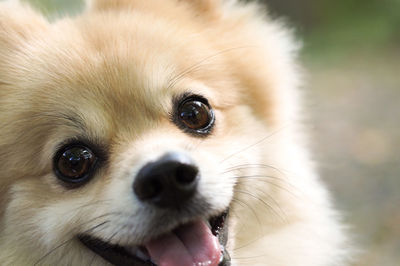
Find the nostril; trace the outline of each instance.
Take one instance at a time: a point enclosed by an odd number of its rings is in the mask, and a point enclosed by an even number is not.
[[[143,181],[143,180],[134,183],[134,191],[137,196],[142,200],[146,200],[151,199],[156,197],[161,193],[163,189],[163,185],[161,182],[161,177],[159,176],[150,176],[147,180]]]
[[[176,168],[175,178],[178,184],[183,185],[183,186],[192,184],[195,181],[198,174],[198,168],[192,165],[186,165],[182,164]]]
[[[185,155],[178,153],[168,153],[155,162],[149,163],[142,167],[138,173],[133,184],[133,190],[137,197],[139,199],[144,202],[151,203],[163,208],[175,208],[180,206],[195,195],[197,189],[199,170],[190,158]]]

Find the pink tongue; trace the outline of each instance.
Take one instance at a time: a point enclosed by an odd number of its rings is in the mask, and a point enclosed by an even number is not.
[[[169,233],[151,241],[145,245],[149,253],[152,260],[159,266],[175,266],[210,265],[214,266],[218,265],[219,260],[221,253],[220,245],[217,238],[211,232],[207,225],[202,221],[196,221],[196,222],[186,225],[180,227],[174,232]]]

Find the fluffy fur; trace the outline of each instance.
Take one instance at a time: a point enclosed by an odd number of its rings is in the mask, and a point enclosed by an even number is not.
[[[131,189],[135,173],[147,162],[171,150],[186,152],[196,161],[202,174],[198,190],[210,203],[209,211],[200,215],[212,216],[230,206],[229,230],[230,236],[228,245],[233,265],[306,266],[343,265],[346,252],[345,239],[327,192],[316,175],[308,154],[299,124],[299,78],[294,56],[296,46],[287,30],[279,23],[268,18],[258,4],[232,1],[190,0],[94,0],[83,14],[75,18],[66,18],[50,23],[29,8],[14,2],[0,2],[0,265],[108,265],[75,239],[76,235],[108,220],[107,225],[93,233],[107,240],[112,234],[115,242],[124,245],[138,244],[161,233],[164,229],[148,226],[155,214],[143,207],[134,196]],[[53,172],[52,159],[61,142],[76,138],[84,138],[104,148],[108,159],[93,179],[82,187],[71,189],[60,183]],[[184,133],[170,121],[172,97],[188,91],[205,96],[216,112],[216,126],[211,136],[200,138]],[[184,214],[180,217],[170,216],[164,227],[172,228],[193,218]]]

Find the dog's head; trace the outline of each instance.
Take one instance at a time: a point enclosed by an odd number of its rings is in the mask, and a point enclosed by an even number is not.
[[[246,238],[260,229],[260,219],[271,216],[270,223],[276,220],[277,207],[266,208],[265,202],[278,197],[280,190],[271,185],[279,174],[273,167],[286,147],[273,135],[293,118],[295,107],[288,95],[295,81],[286,33],[276,24],[264,22],[255,5],[244,6],[216,1],[134,1],[98,1],[93,2],[85,13],[77,18],[63,19],[50,24],[29,9],[2,3],[0,9],[0,121],[1,252],[0,257],[4,262],[31,263],[38,265],[101,265],[107,262],[117,265],[144,265],[150,261],[163,265],[189,265],[193,262],[206,262],[215,265],[221,260],[229,263],[229,252],[234,259],[234,239]]]

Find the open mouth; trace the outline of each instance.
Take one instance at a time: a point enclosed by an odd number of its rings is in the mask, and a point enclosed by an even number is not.
[[[228,253],[225,248],[228,237],[228,232],[226,222],[228,211],[216,217],[211,218],[208,222],[201,220],[180,226],[169,233],[152,240],[142,246],[130,248],[108,243],[106,241],[87,235],[79,235],[78,238],[84,245],[110,263],[116,266],[157,266],[156,262],[166,265],[177,265],[181,266],[192,265],[207,265],[230,266],[230,258]]]

